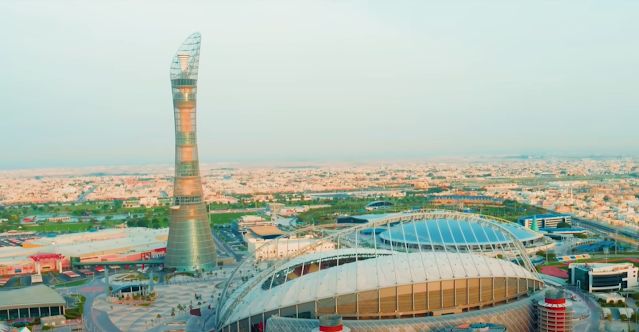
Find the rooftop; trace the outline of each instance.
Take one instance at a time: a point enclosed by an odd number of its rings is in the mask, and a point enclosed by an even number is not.
[[[460,220],[436,219],[438,220],[427,220],[401,224],[393,227],[380,235],[382,239],[416,244],[441,243],[453,245],[456,244],[476,244],[499,243],[507,243],[511,241],[502,233],[476,223]],[[501,227],[505,228],[509,231],[521,241],[528,241],[538,239],[543,235],[513,224],[502,224]]]
[[[242,297],[243,287],[249,287],[250,283],[242,284],[224,304],[221,310],[228,310],[230,305],[236,301],[241,302],[225,321],[233,322],[262,312],[318,300],[327,297],[344,295],[402,285],[409,285],[418,280],[431,282],[445,280],[504,277],[531,279],[535,278],[531,273],[519,266],[507,261],[468,253],[450,254],[441,252],[401,253],[390,251],[359,248],[360,249],[341,249],[329,252],[331,256],[350,254],[377,254],[377,258],[358,261],[324,269],[295,278],[278,286],[277,293],[260,287],[253,287]],[[327,251],[296,257],[279,268],[280,271],[296,266],[304,262],[327,258]],[[268,274],[260,276],[263,282],[272,275]]]
[[[16,308],[22,308],[32,306],[44,306],[48,305],[53,306],[62,306],[66,305],[66,301],[59,293],[45,285],[36,285],[15,290],[5,291],[2,292],[0,298],[0,309],[6,310]]]
[[[278,235],[282,235],[285,233],[281,231],[281,230],[274,226],[258,226],[250,228],[251,231],[258,236],[263,237]]]
[[[624,270],[628,268],[634,268],[634,263],[571,263],[568,268],[578,268],[584,270],[599,272],[610,271],[619,271]]]
[[[19,260],[25,260],[32,256],[43,253],[50,254],[59,254],[68,258],[72,256],[81,257],[96,255],[133,253],[142,252],[165,247],[168,234],[168,228],[160,229],[131,228],[127,229],[110,229],[91,233],[87,232],[61,235],[53,238],[42,238],[27,242],[38,245],[30,248],[24,247],[0,247],[0,264],[8,262],[14,263]]]

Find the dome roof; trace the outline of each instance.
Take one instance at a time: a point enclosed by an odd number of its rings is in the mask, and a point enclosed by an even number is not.
[[[243,293],[241,288],[248,287],[249,283],[243,285],[229,297],[220,310],[224,311],[236,301],[241,302],[226,319],[226,324],[268,311],[332,297],[366,291],[424,282],[485,277],[514,277],[536,279],[528,270],[507,261],[469,253],[424,252],[406,253],[387,250],[359,249],[343,249],[301,256],[288,262],[279,269],[279,274],[283,276],[290,273],[290,269],[300,264],[326,261],[372,255],[376,255],[374,259],[364,259],[323,269],[290,279],[273,286],[274,282],[268,278],[278,273],[265,275],[259,283],[264,287],[254,287],[242,298],[236,298]]]
[[[455,294],[462,289],[478,293],[478,287],[457,287],[457,281],[462,280],[467,286],[479,282],[481,288],[485,286],[493,289],[487,290],[496,301],[503,301],[505,296],[518,297],[532,288],[538,290],[544,283],[528,257],[524,246],[520,239],[534,239],[542,235],[516,227],[510,221],[473,214],[448,211],[421,210],[387,214],[350,225],[346,228],[337,228],[332,225],[314,225],[293,231],[288,236],[269,241],[249,255],[233,272],[232,277],[257,268],[261,270],[257,275],[241,284],[234,290],[227,285],[221,295],[215,317],[217,330],[238,322],[264,321],[273,314],[288,316],[297,314],[312,315],[336,313],[364,319],[379,319],[401,309],[404,302],[388,300],[400,293],[427,294],[429,287],[453,290]],[[423,235],[415,230],[421,222],[424,234],[439,245],[422,246],[410,244],[410,238],[422,242]],[[471,244],[470,237],[476,242],[472,247],[457,244],[460,232],[466,244]],[[492,245],[476,246],[486,240],[489,244],[492,240],[505,242],[498,243],[499,251]],[[387,242],[376,230],[384,230],[393,240]],[[265,250],[280,254],[272,258],[259,254]],[[486,284],[480,278],[498,278],[503,280]],[[300,243],[300,236],[310,236],[314,241]],[[442,296],[441,307],[452,307]],[[432,309],[430,304],[419,311],[425,313]],[[513,287],[514,292],[505,291]],[[421,304],[414,302],[415,308]]]
[[[432,219],[407,223],[403,223],[393,227],[388,231],[381,233],[380,237],[386,240],[418,244],[426,244],[433,243],[450,245],[459,244],[477,245],[484,244],[506,243],[511,242],[509,238],[501,232],[496,231],[484,225],[465,220],[449,219]],[[514,224],[512,225],[503,224],[500,225],[521,241],[525,241],[534,240],[543,237],[543,235],[532,231]]]

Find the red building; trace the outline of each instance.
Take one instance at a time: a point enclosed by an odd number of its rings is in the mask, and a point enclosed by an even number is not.
[[[64,258],[61,254],[45,253],[40,253],[28,257],[34,261],[34,272],[37,274],[42,274],[42,272],[57,272],[61,273],[63,269],[62,262]]]

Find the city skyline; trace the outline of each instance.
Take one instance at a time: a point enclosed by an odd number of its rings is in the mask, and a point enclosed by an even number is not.
[[[138,332],[144,331],[225,332],[426,332],[639,331],[639,151],[636,137],[639,77],[638,2],[586,0],[578,1],[429,0],[421,1],[244,0],[190,1],[27,1],[0,1],[2,44],[3,111],[0,148],[0,325],[27,330]]]
[[[460,7],[446,2],[408,3],[398,6],[378,1],[369,4],[324,2],[287,3],[229,2],[201,3],[202,9],[192,15],[191,26],[175,31],[163,23],[174,14],[175,3],[159,3],[150,13],[145,3],[81,4],[71,2],[41,3],[3,2],[0,6],[8,18],[1,23],[21,32],[7,35],[0,59],[10,64],[3,76],[13,83],[4,90],[5,107],[14,110],[3,119],[13,124],[0,131],[1,169],[169,163],[172,153],[166,132],[172,120],[166,115],[165,77],[157,73],[165,62],[151,55],[165,52],[191,30],[199,30],[209,37],[205,66],[212,74],[200,83],[207,100],[200,107],[208,111],[199,119],[212,129],[200,133],[200,153],[203,163],[227,162],[416,159],[445,155],[568,153],[597,154],[636,154],[634,131],[636,101],[632,94],[639,68],[634,52],[639,48],[631,33],[638,27],[632,15],[634,3],[614,2],[604,5],[596,2],[558,3],[551,4],[487,2]],[[110,101],[115,95],[127,105],[126,109]],[[133,19],[143,13],[149,18],[143,23]],[[79,101],[70,106],[69,95]],[[144,47],[139,47],[140,36],[144,36]]]

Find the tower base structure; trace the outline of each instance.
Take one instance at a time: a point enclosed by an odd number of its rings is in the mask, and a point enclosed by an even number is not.
[[[555,289],[550,289],[545,291],[545,299],[538,302],[538,331],[543,332],[572,332],[572,316],[571,303],[566,301],[564,291]]]

